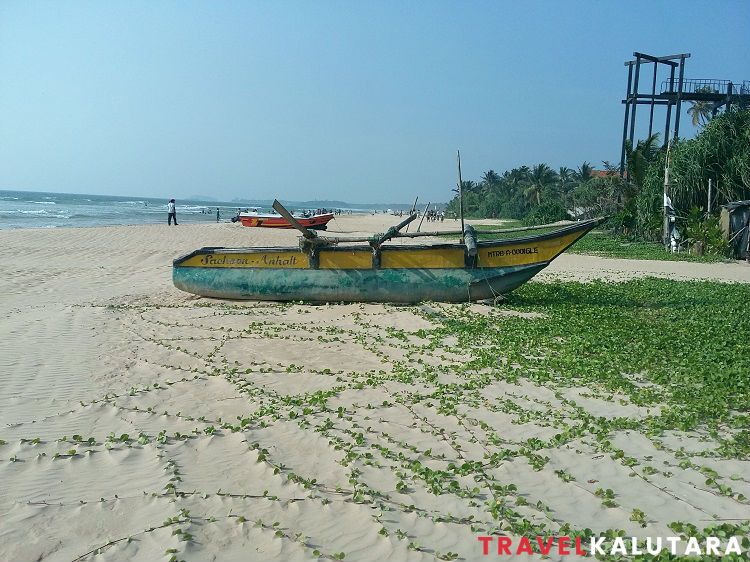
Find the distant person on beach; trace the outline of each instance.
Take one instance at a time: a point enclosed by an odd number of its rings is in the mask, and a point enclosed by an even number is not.
[[[172,225],[172,220],[174,220],[174,225],[177,225],[176,212],[175,199],[171,199],[168,203],[168,225]]]
[[[217,206],[216,219],[217,224],[220,220],[220,210]]]

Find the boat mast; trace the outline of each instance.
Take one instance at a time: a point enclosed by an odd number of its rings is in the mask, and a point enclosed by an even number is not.
[[[457,150],[458,176],[458,190],[460,211],[461,227],[461,237],[460,242],[463,243],[464,241],[463,235],[464,231],[464,212],[462,192],[461,162],[460,159],[460,150]]]

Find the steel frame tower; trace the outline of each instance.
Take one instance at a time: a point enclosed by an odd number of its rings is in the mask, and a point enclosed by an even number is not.
[[[665,146],[669,141],[671,135],[676,140],[679,136],[682,101],[696,101],[713,102],[711,109],[714,116],[723,105],[728,110],[734,102],[742,106],[750,106],[750,82],[745,81],[738,85],[728,80],[702,79],[685,80],[685,61],[692,56],[688,53],[658,57],[638,52],[633,52],[635,59],[624,63],[628,68],[628,79],[626,97],[622,101],[625,107],[620,166],[620,175],[624,176],[627,141],[634,143],[637,109],[639,105],[650,105],[648,135],[652,136],[654,123],[654,108],[658,105],[667,107],[663,140]],[[639,91],[641,79],[641,66],[653,63],[650,93],[643,93]],[[657,93],[657,77],[660,65],[664,65],[669,71],[669,79],[661,83],[660,91]],[[675,109],[674,126],[671,129],[673,105]]]

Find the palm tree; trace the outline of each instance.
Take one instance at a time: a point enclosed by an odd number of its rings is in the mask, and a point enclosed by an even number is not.
[[[482,181],[486,183],[487,185],[492,186],[500,181],[500,176],[493,170],[489,170],[482,175]]]
[[[497,189],[501,181],[500,176],[493,170],[489,170],[482,175],[482,180],[480,185],[483,196],[487,197],[492,194],[497,192]]]
[[[574,171],[567,167],[563,166],[559,168],[557,173],[558,181],[558,190],[563,200],[563,203],[567,203],[567,199],[568,199],[573,187],[573,183]]]
[[[518,168],[514,168],[512,171],[515,175],[521,179],[528,179],[529,175],[531,171],[529,167],[525,165],[522,166]]]
[[[559,189],[561,193],[567,193],[571,187],[575,172],[572,169],[565,166],[561,166],[558,171],[557,174]]]
[[[589,180],[592,174],[593,170],[592,166],[585,160],[578,168],[574,173],[574,179],[580,184],[584,183]]]
[[[691,102],[691,106],[687,111],[691,118],[693,126],[697,127],[700,125],[704,125],[711,119],[713,110],[713,103],[708,101],[698,100]],[[717,93],[714,89],[709,86],[695,88],[695,93]]]
[[[529,170],[527,166],[521,166],[523,167],[513,169],[504,173],[502,178],[507,190],[509,196],[514,196],[518,191],[521,185],[522,185],[528,180]]]
[[[541,205],[541,193],[553,186],[557,178],[556,173],[544,162],[533,167],[529,175],[530,185],[524,191],[524,196],[531,200],[535,200],[537,205]]]
[[[653,160],[657,153],[658,147],[659,134],[655,133],[646,139],[639,140],[634,150],[630,141],[626,141],[626,157],[628,177],[628,181],[634,185],[638,191],[643,185],[649,163]]]

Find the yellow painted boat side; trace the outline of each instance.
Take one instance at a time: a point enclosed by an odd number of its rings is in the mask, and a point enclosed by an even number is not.
[[[319,252],[319,269],[372,269],[372,252],[368,247],[363,250],[328,251],[324,249]]]
[[[541,240],[494,246],[479,246],[478,251],[478,267],[497,267],[523,265],[549,261],[553,259],[584,234],[583,232],[574,232],[563,236]]]
[[[593,227],[589,226],[557,235],[546,235],[521,239],[502,241],[479,242],[477,250],[476,268],[499,268],[532,265],[550,262]],[[298,249],[288,248],[229,249],[219,248],[205,248],[181,259],[178,265],[182,267],[213,268],[247,268],[314,269],[307,254]],[[379,269],[462,269],[467,267],[466,250],[462,244],[444,244],[437,246],[411,246],[389,247],[381,249]],[[318,268],[329,270],[373,270],[373,252],[368,246],[350,247],[339,246],[335,248],[321,248],[317,256]]]
[[[309,259],[305,254],[299,251],[288,251],[240,252],[212,252],[200,253],[189,258],[179,265],[183,267],[234,268],[281,268],[300,269],[309,267]]]
[[[572,233],[562,237],[523,243],[482,246],[478,247],[477,267],[497,267],[526,265],[549,261],[553,259],[568,246],[580,237],[580,233]],[[181,267],[258,268],[302,269],[310,267],[308,256],[300,251],[288,250],[286,251],[224,252],[206,252],[192,256],[181,263]],[[463,247],[445,248],[403,248],[384,250],[381,255],[381,269],[452,269],[465,267],[465,251]],[[343,250],[331,251],[321,250],[319,254],[319,269],[372,269],[372,252],[367,248],[360,250]]]
[[[404,248],[383,250],[381,256],[381,269],[412,269],[465,268],[465,251],[463,247],[456,248],[434,248],[420,249]]]

